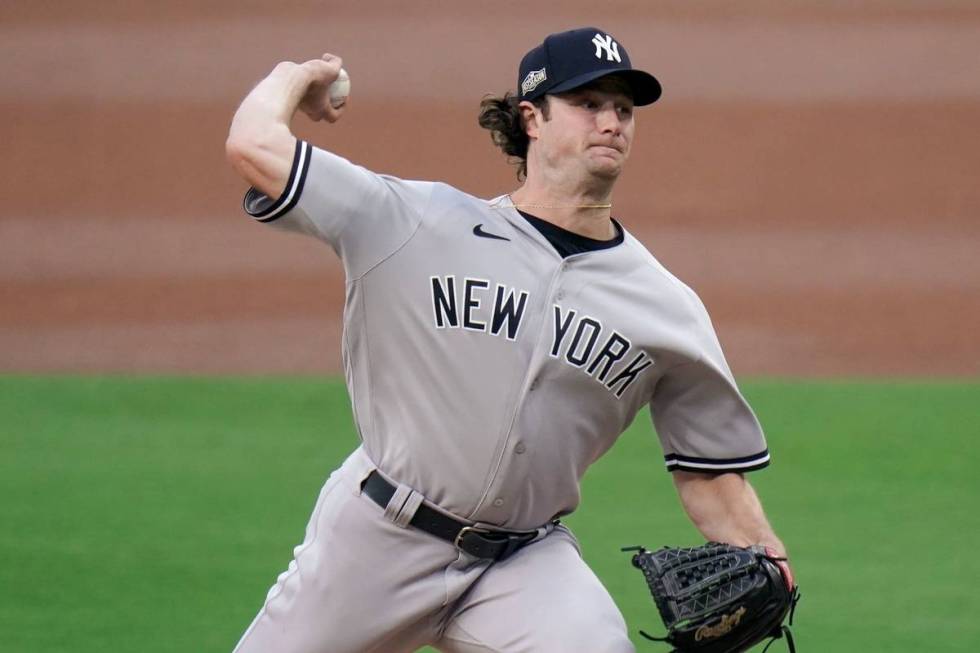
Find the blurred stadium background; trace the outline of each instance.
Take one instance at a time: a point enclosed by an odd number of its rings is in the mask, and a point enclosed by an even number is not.
[[[326,248],[252,224],[239,210],[243,186],[223,160],[223,144],[231,116],[243,95],[281,59],[304,60],[327,50],[341,54],[353,80],[351,111],[335,128],[295,120],[302,135],[375,170],[412,178],[443,179],[477,195],[492,196],[514,188],[514,174],[474,120],[480,96],[515,88],[517,60],[547,32],[595,22],[628,44],[633,60],[659,75],[665,86],[663,102],[640,112],[635,154],[615,198],[615,213],[659,258],[705,297],[737,374],[974,375],[980,372],[980,183],[980,76],[980,4],[965,0],[758,0],[743,3],[691,0],[550,3],[318,2],[300,0],[154,4],[84,0],[77,2],[6,3],[1,10],[0,118],[6,155],[0,166],[5,191],[0,230],[0,369],[22,371],[230,372],[322,372],[339,370],[340,269]]]
[[[666,87],[663,101],[639,112],[634,156],[616,193],[614,214],[706,301],[731,363],[767,427],[777,464],[756,478],[774,522],[794,553],[804,592],[798,636],[801,651],[975,651],[980,645],[975,580],[980,574],[970,539],[980,532],[980,426],[980,4],[975,0],[686,0],[537,3],[240,1],[145,3],[86,0],[71,3],[14,1],[0,5],[0,129],[5,152],[0,169],[0,651],[229,651],[299,539],[318,485],[355,441],[340,374],[341,269],[326,246],[255,225],[239,211],[244,186],[224,162],[223,143],[232,114],[244,94],[281,59],[304,60],[328,51],[342,55],[353,82],[350,111],[336,127],[295,120],[300,135],[381,173],[446,181],[477,195],[492,196],[514,188],[514,173],[474,121],[479,97],[516,87],[516,61],[548,32],[592,23],[626,44],[634,63],[656,73]],[[632,627],[656,628],[638,578],[616,557],[618,545],[682,543],[694,540],[659,465],[648,421],[642,419],[589,477],[581,513],[571,518],[590,560],[626,611]],[[927,552],[925,563],[910,560],[908,545]]]

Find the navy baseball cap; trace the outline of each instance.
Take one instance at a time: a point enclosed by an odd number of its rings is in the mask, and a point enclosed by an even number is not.
[[[604,31],[593,27],[587,27],[549,35],[544,42],[527,53],[520,63],[518,80],[519,96],[520,100],[533,100],[547,94],[555,94],[572,90],[606,75],[615,74],[625,80],[632,90],[634,103],[638,106],[651,104],[661,96],[662,90],[660,83],[654,76],[644,71],[633,69],[625,48]]]

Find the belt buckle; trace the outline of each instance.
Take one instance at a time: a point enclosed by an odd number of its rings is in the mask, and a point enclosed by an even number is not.
[[[454,539],[453,543],[456,548],[462,549],[462,541],[467,533],[486,535],[493,533],[494,532],[490,529],[478,526],[464,526],[459,532]]]

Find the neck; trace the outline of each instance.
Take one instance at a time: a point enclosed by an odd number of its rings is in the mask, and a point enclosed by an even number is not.
[[[535,184],[529,179],[523,186],[510,194],[510,201],[515,207],[574,233],[598,240],[607,240],[615,237],[616,231],[610,219],[611,213],[611,196],[612,184],[594,187],[562,188],[561,184]]]

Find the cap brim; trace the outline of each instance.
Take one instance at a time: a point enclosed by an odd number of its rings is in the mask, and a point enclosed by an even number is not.
[[[618,76],[625,80],[632,90],[634,105],[639,106],[649,105],[659,99],[662,93],[662,88],[658,80],[652,75],[644,71],[633,69],[611,69],[613,70],[592,71],[569,79],[547,90],[546,94],[556,94],[573,90],[599,78],[613,75]]]

